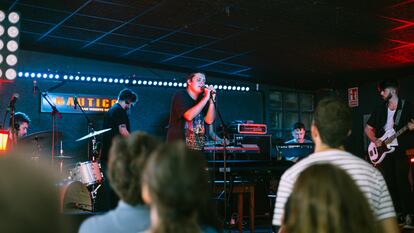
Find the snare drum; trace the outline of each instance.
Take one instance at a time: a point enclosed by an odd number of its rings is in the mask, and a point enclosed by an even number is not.
[[[86,161],[88,162],[83,162],[77,163],[76,168],[72,169],[72,173],[73,179],[79,181],[88,186],[102,183],[103,179],[103,175],[100,169],[101,167],[99,163],[98,162]]]

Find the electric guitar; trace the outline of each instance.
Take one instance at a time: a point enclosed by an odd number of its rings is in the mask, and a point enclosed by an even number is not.
[[[374,142],[371,142],[368,147],[368,152],[370,160],[374,165],[377,165],[381,163],[384,159],[386,155],[395,151],[395,146],[391,145],[394,139],[395,139],[403,133],[408,129],[409,129],[408,124],[407,124],[395,133],[391,135],[390,134],[389,132],[384,134],[381,138],[379,138],[382,142],[381,146],[377,147]]]

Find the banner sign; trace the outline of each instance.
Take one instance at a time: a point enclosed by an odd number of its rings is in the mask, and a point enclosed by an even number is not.
[[[88,95],[80,94],[76,95],[77,101],[86,113],[100,113],[108,111],[111,106],[117,101],[117,97],[111,97],[95,95]],[[82,113],[78,105],[76,110],[75,107],[75,95],[67,93],[52,93],[48,92],[47,95],[51,103],[55,105],[57,109],[60,113],[75,113],[80,114]],[[51,107],[45,99],[45,98],[41,97],[41,112],[50,112],[52,111]]]
[[[359,87],[351,87],[353,88],[348,88],[348,103],[349,107],[357,107],[359,105],[358,88]]]

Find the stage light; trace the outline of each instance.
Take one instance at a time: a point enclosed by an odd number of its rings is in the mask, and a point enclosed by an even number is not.
[[[240,91],[241,87],[240,89],[240,86],[237,86],[236,90],[239,91]]]
[[[185,83],[184,82],[183,87],[187,87],[187,83]]]
[[[142,84],[142,81],[140,80],[138,80],[137,84],[140,85]]]
[[[29,72],[25,72],[24,75],[26,77],[30,76],[29,75]],[[31,73],[32,76],[34,73]],[[32,77],[34,77],[33,75]]]
[[[245,87],[241,87],[241,91],[245,91]]]
[[[77,81],[81,78],[79,76],[75,76],[75,80]]]
[[[128,84],[129,82],[129,80],[127,78],[125,81],[125,84]]]
[[[159,83],[156,81],[154,81],[153,84],[155,86]]]
[[[246,87],[246,91],[249,91],[251,89],[248,87]]]
[[[68,78],[68,75],[64,75],[63,78],[65,80],[69,79]]]
[[[222,85],[219,85],[218,88],[220,90],[223,88]]]
[[[73,80],[74,79],[73,75],[70,75],[69,78],[69,80]]]
[[[9,132],[5,130],[1,130],[0,133],[0,151],[6,151],[7,149],[9,134]]]
[[[5,19],[5,15],[4,11],[0,10],[0,22],[1,22]]]
[[[167,82],[164,81],[163,84],[163,86],[167,86]]]
[[[18,22],[19,22],[20,18],[19,14],[16,13],[16,12],[12,12],[8,15],[8,19],[10,23],[15,24]]]
[[[160,80],[158,83],[158,86],[162,86],[162,82]]]
[[[48,75],[50,79],[53,79],[54,77],[54,75],[52,74],[50,74]]]
[[[19,35],[19,31],[17,27],[13,26],[12,26],[8,28],[7,32],[10,38],[15,38]]]
[[[60,77],[60,75],[59,74],[55,74],[55,79],[59,79]]]
[[[10,69],[7,69],[5,73],[6,79],[10,80],[14,80],[15,79],[17,75],[16,71],[12,68],[8,68]]]
[[[0,69],[2,73],[1,79],[14,80],[17,76],[17,72],[15,67],[17,66],[18,60],[19,39],[20,33],[19,25],[20,17],[16,12],[7,13],[0,10],[0,57],[1,55]],[[3,48],[6,47],[6,49]]]
[[[223,90],[227,90],[227,86],[223,86]]]
[[[144,85],[148,84],[147,83],[147,81],[145,80],[141,83]]]
[[[177,82],[174,82],[173,85],[175,87],[177,87],[178,83],[177,85]]]
[[[119,82],[119,83],[123,84],[121,83],[124,83],[124,79],[120,79]]]
[[[168,82],[168,86],[171,87],[172,86],[172,82]]]
[[[182,87],[182,83],[178,83],[178,87]]]
[[[18,77],[22,77],[23,76],[23,72],[18,72]]]
[[[133,80],[132,83],[134,85],[138,82],[135,80]]]
[[[152,81],[148,81],[148,85],[152,85]]]
[[[102,82],[102,78],[100,77],[98,77],[97,81],[100,82]]]

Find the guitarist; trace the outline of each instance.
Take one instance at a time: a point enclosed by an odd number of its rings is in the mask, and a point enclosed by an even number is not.
[[[401,99],[398,97],[399,85],[398,81],[393,79],[385,79],[377,86],[384,103],[376,107],[369,119],[365,128],[365,132],[370,141],[375,143],[378,148],[384,143],[379,138],[387,132],[394,130],[397,131],[406,125],[410,131],[404,133],[390,144],[396,146],[395,151],[386,155],[384,160],[379,165],[379,169],[383,174],[390,192],[398,217],[399,223],[407,229],[414,229],[414,204],[413,195],[410,190],[409,175],[410,166],[409,159],[405,152],[409,148],[414,146],[414,107],[411,103]]]

